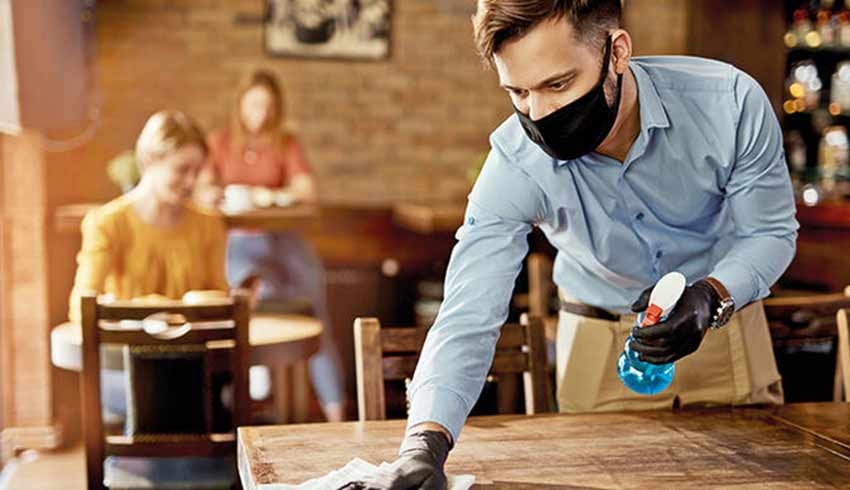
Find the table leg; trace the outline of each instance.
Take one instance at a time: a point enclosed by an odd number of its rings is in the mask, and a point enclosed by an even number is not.
[[[293,385],[292,390],[293,394],[294,418],[295,422],[306,422],[309,416],[309,385],[308,366],[307,361],[302,360],[293,364],[291,368],[293,379]]]
[[[290,396],[289,365],[282,363],[276,363],[274,369],[273,375],[274,381],[274,391],[273,395],[278,423],[282,424],[290,422],[289,404]]]

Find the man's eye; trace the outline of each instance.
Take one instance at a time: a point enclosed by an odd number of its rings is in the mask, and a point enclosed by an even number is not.
[[[527,91],[520,89],[510,89],[509,92],[516,97],[521,98],[525,97],[527,93]]]
[[[554,90],[555,91],[559,91],[564,90],[567,86],[567,82],[565,81],[561,81],[549,85],[550,89]]]

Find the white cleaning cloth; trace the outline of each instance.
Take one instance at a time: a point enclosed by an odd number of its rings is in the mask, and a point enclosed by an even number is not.
[[[378,466],[373,465],[359,458],[355,458],[341,468],[330,472],[324,476],[309,480],[299,484],[267,484],[258,486],[260,490],[316,490],[335,489],[349,482],[359,480],[384,470],[393,469],[391,464],[383,462]],[[475,480],[474,475],[458,475],[456,476],[448,476],[448,490],[468,490],[473,484]]]

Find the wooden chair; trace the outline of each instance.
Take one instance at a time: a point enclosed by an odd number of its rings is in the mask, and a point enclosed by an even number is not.
[[[546,339],[551,342],[556,342],[558,318],[557,312],[553,315],[551,306],[553,298],[557,298],[557,288],[552,278],[553,270],[553,260],[544,253],[536,252],[529,254],[527,261],[528,285],[528,309],[529,315],[543,319],[546,333]],[[554,358],[549,361],[554,362]]]
[[[382,328],[377,318],[357,318],[354,323],[355,358],[359,420],[386,420],[385,381],[407,379],[412,377],[428,329],[415,327],[405,328]],[[490,373],[522,373],[525,396],[525,410],[527,414],[550,412],[552,405],[546,368],[544,331],[540,319],[524,315],[520,324],[510,324],[503,326]]]
[[[93,295],[81,298],[83,346],[82,403],[88,489],[104,488],[104,461],[106,456],[156,458],[203,457],[231,457],[235,455],[235,428],[246,423],[249,414],[248,371],[250,305],[246,296],[237,295],[214,304],[188,305],[178,302],[161,305],[140,305],[127,302],[100,304]],[[204,374],[203,403],[208,407],[203,414],[202,432],[146,434],[129,432],[125,435],[105,434],[102,416],[100,346],[107,343],[124,345],[125,358],[135,348],[139,352],[189,350],[202,353]],[[232,383],[232,429],[224,433],[215,433],[213,429],[211,380],[214,372],[230,372]],[[122,328],[118,322],[129,320],[141,321],[162,312],[173,315],[182,315],[183,327],[165,331],[159,334],[150,334],[141,329]],[[155,467],[148,465],[152,478],[159,476]]]
[[[840,323],[842,317],[841,310],[850,309],[850,287],[843,293],[837,293],[785,296],[773,296],[764,300],[765,311],[770,327],[771,335],[775,349],[789,348],[798,349],[815,346],[829,348],[835,345],[838,356],[832,380],[833,392],[833,399],[838,402],[841,397],[842,370],[840,365],[842,352],[846,352],[846,332],[842,335]],[[842,347],[842,336],[845,340],[843,349]]]
[[[843,308],[837,314],[837,352],[834,401],[844,401],[850,402],[850,328],[848,319],[850,316],[850,310]],[[845,291],[845,295],[850,296],[850,286]]]

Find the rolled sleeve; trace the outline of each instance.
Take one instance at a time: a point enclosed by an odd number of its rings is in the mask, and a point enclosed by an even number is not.
[[[436,320],[428,334],[408,394],[410,402],[409,427],[425,422],[435,422],[448,429],[454,440],[458,440],[463,424],[478,398],[491,365],[500,330],[506,319],[515,281],[528,249],[527,237],[535,217],[540,213],[541,194],[528,176],[508,163],[506,157],[494,147],[470,196],[463,224],[456,234],[458,241],[451,255],[445,283],[445,296]]]
[[[484,210],[474,202],[469,202],[465,223],[458,232],[459,241],[453,251],[446,277],[445,297],[435,322],[428,334],[408,394],[411,407],[408,427],[424,422],[436,422],[446,427],[457,441],[463,423],[480,395],[487,372],[491,366],[500,330],[506,319],[515,280],[520,271],[528,246],[526,237],[531,228],[529,224],[506,220]]]

